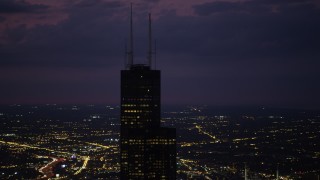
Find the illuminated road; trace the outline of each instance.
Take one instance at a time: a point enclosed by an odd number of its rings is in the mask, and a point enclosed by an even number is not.
[[[196,161],[185,159],[180,159],[181,165],[185,166],[188,170],[185,170],[179,171],[184,173],[191,177],[196,175],[196,176],[198,175],[205,176],[205,173],[207,172],[203,172],[199,170],[199,166]]]
[[[51,152],[55,152],[67,155],[68,156],[70,156],[74,153],[59,151],[47,148],[39,147],[26,144],[24,144],[13,142],[0,140],[0,144],[3,144],[11,146],[16,146],[26,148],[34,149],[45,150]],[[52,157],[53,161],[49,163],[45,166],[39,169],[39,172],[43,174],[44,174],[45,178],[49,178],[53,176],[52,171],[51,172],[52,166],[53,166],[61,160],[54,158],[53,159]],[[75,176],[76,175],[82,172],[82,170],[86,168],[89,160],[90,160],[90,157],[88,156],[81,156],[84,160],[84,162],[81,168],[75,172]],[[95,143],[85,142],[88,144],[100,147],[107,149],[114,147],[116,146],[106,146],[99,144]]]
[[[45,175],[44,176],[40,178],[50,178],[54,176],[53,172],[52,171],[52,167],[56,165],[58,163],[58,159],[57,158],[49,157],[52,158],[52,161],[47,164],[43,167],[39,169],[39,172]]]
[[[0,143],[8,145],[17,146],[27,148],[33,149],[46,150],[52,152],[57,152],[63,154],[72,155],[72,153],[60,151],[55,150],[46,148],[39,147],[25,144],[21,144],[19,143],[6,141],[0,140]]]
[[[208,136],[214,140],[218,140],[217,139],[216,137],[212,135],[207,132],[203,131],[201,126],[197,125],[195,126],[199,131],[200,132]]]
[[[192,166],[187,163],[191,163],[190,164],[194,162],[191,160],[184,159],[180,159],[181,164],[188,168],[191,172],[192,170]]]
[[[85,143],[96,146],[101,147],[105,149],[107,149],[112,148],[117,146],[107,146],[100,144],[95,143],[85,142]]]
[[[79,174],[79,172],[80,174],[82,170],[86,168],[87,165],[89,160],[90,160],[90,157],[88,156],[86,157],[85,157],[83,165],[79,170],[75,172],[75,175]]]

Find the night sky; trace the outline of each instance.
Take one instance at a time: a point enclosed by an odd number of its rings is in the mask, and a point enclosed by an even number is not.
[[[133,0],[135,63],[146,63],[148,15],[151,11],[153,18],[153,33],[157,43],[157,67],[162,73],[162,104],[205,104],[219,106],[266,106],[300,108],[320,108],[320,0],[315,0],[148,0]],[[0,104],[75,103],[120,104],[120,71],[124,66],[125,42],[129,35],[129,22],[130,2],[123,0],[0,0]]]

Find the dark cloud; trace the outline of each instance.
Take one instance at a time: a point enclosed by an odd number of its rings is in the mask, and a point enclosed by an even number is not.
[[[204,56],[223,57],[232,60],[259,58],[269,59],[273,58],[287,60],[298,57],[320,56],[318,49],[320,48],[319,44],[320,36],[318,32],[320,32],[320,18],[320,12],[315,5],[309,3],[302,5],[294,5],[281,3],[282,7],[278,12],[272,12],[271,10],[259,11],[259,13],[243,13],[244,10],[256,11],[256,1],[242,3],[216,2],[200,6],[207,9],[204,12],[211,10],[210,12],[216,12],[218,8],[221,13],[197,17],[179,17],[170,15],[167,17],[163,17],[157,25],[159,27],[158,31],[161,36],[160,44],[165,52],[185,53],[200,56]],[[195,6],[196,12],[201,13],[199,6]],[[225,4],[220,10],[221,4]],[[226,11],[226,7],[231,8]],[[307,58],[314,60],[317,58]],[[240,9],[236,12],[234,9]]]
[[[142,0],[144,4],[145,3],[158,3],[162,0]]]
[[[17,44],[21,43],[24,39],[26,35],[28,30],[27,29],[25,25],[21,25],[15,28],[9,29],[5,32],[10,40],[10,43]]]
[[[249,13],[257,15],[267,13],[275,13],[283,10],[288,8],[297,10],[297,8],[303,8],[304,10],[305,6],[307,6],[312,8],[315,9],[316,5],[313,0],[307,0],[303,1],[297,0],[285,0],[281,1],[273,0],[249,0],[251,1],[237,2],[226,2],[220,1],[212,2],[194,6],[194,9],[197,14],[201,16],[205,16],[217,13]]]
[[[88,8],[95,6],[100,6],[108,8],[119,8],[124,6],[125,5],[121,2],[117,1],[108,1],[108,2],[100,0],[93,0],[87,1],[88,0],[83,0],[74,5],[77,7]]]
[[[320,107],[319,82],[320,50],[320,11],[311,1],[295,1],[258,0],[242,2],[213,2],[194,7],[196,16],[179,16],[173,11],[164,11],[160,16],[155,18],[153,24],[154,35],[157,40],[157,65],[162,71],[163,102],[172,104],[187,103],[204,103],[216,105],[263,105],[305,107]],[[124,62],[124,54],[125,38],[128,38],[129,23],[128,19],[129,7],[116,1],[110,2],[96,0],[92,1],[82,1],[78,4],[66,8],[69,17],[61,22],[54,25],[40,25],[29,28],[23,25],[8,29],[3,33],[8,40],[0,45],[0,69],[15,69],[17,72],[4,71],[1,81],[8,88],[0,91],[1,97],[7,102],[16,97],[20,99],[41,99],[52,102],[56,99],[63,101],[78,102],[82,97],[86,101],[101,102],[103,97],[107,101],[117,102],[119,94],[119,72]],[[135,62],[140,63],[146,61],[147,43],[147,5],[143,4],[134,9],[134,16]],[[29,89],[25,92],[20,92],[19,89]],[[60,72],[64,67],[69,70]]]
[[[126,22],[110,18],[113,14],[112,10],[108,11],[97,5],[88,10],[75,7],[70,10],[69,19],[59,24],[55,25],[39,26],[28,29],[24,26],[8,29],[5,33],[7,36],[7,44],[0,48],[0,56],[4,59],[0,62],[0,66],[12,67],[17,66],[22,67],[27,66],[48,67],[98,67],[111,65],[117,63],[115,58],[123,53],[125,31],[128,27],[124,26]],[[123,61],[121,57],[120,61]]]
[[[14,0],[1,0],[0,3],[0,13],[31,13],[38,12],[44,10],[48,8],[48,6],[42,5],[41,4],[35,5],[30,4],[24,1]]]
[[[320,67],[320,47],[319,43],[320,39],[320,11],[316,6],[308,1],[301,3],[297,1],[286,1],[275,4],[279,1],[265,2],[260,8],[254,1],[243,3],[227,3],[221,2],[217,3],[205,4],[201,7],[206,8],[202,14],[197,6],[195,11],[202,15],[198,17],[179,17],[172,14],[162,18],[156,23],[156,30],[160,36],[159,50],[160,54],[167,54],[161,60],[166,61],[161,63],[170,64],[170,67],[163,65],[161,69],[168,70],[170,74],[179,73],[186,78],[177,78],[173,80],[168,77],[170,84],[164,81],[165,93],[170,93],[172,84],[177,81],[175,89],[182,91],[169,99],[174,102],[184,97],[185,103],[194,101],[229,105],[233,103],[269,104],[275,106],[292,106],[319,107],[320,97],[316,92],[320,90],[320,85],[314,82],[320,81],[320,75],[317,69]],[[271,6],[279,5],[276,12],[272,10]],[[180,54],[173,57],[172,54]]]
[[[0,22],[6,21],[4,20],[7,18],[0,16],[0,17]]]

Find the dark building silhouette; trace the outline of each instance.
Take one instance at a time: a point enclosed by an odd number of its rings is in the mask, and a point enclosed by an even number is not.
[[[161,85],[160,80],[160,70],[153,70],[151,66],[152,58],[151,35],[151,19],[149,14],[149,41],[148,64],[133,64],[133,46],[132,23],[132,10],[131,8],[130,29],[130,39],[128,55],[128,61],[126,65],[126,69],[121,71],[121,126],[120,149],[121,179],[176,179],[176,132],[174,128],[168,128],[160,127],[161,106],[160,99],[161,99],[160,92]]]

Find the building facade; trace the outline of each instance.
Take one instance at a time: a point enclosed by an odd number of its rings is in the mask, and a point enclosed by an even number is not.
[[[120,141],[121,179],[176,179],[176,129],[160,127],[160,115],[161,111],[160,96],[160,70],[151,70],[150,66],[146,65],[132,65],[129,70],[121,70],[121,136]]]

